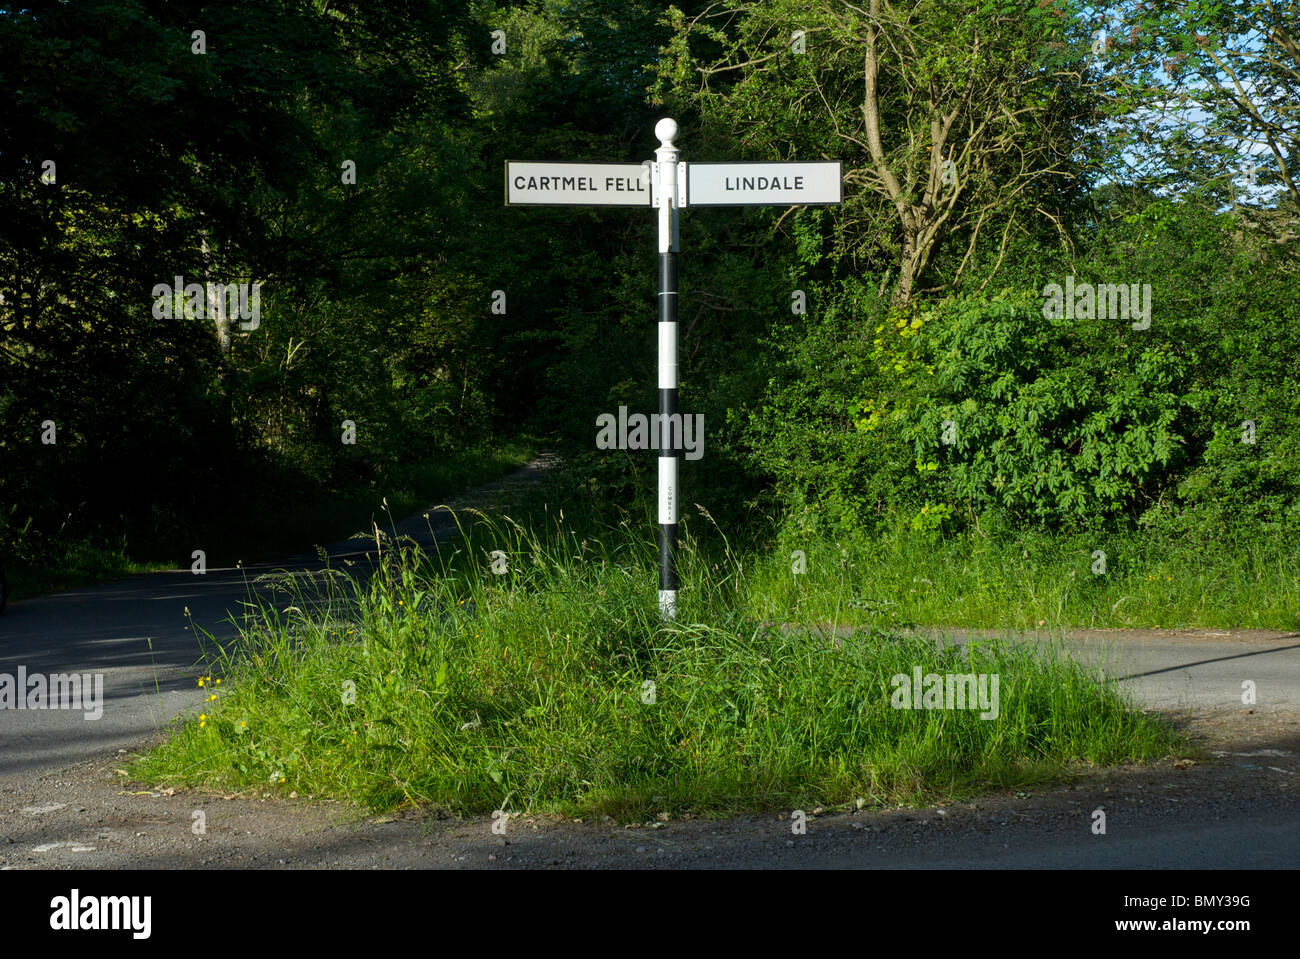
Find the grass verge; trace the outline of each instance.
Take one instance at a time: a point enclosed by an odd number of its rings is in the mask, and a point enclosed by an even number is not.
[[[678,624],[660,624],[654,607],[654,545],[622,526],[599,540],[565,526],[562,515],[533,532],[509,521],[479,520],[435,558],[386,546],[378,572],[364,584],[338,575],[322,596],[304,597],[284,613],[268,607],[237,644],[214,650],[210,699],[201,716],[183,719],[167,742],[135,761],[132,774],[151,783],[342,798],[379,811],[409,804],[437,804],[464,815],[504,810],[637,819],[655,816],[921,802],[1058,779],[1089,765],[1152,761],[1190,748],[1162,722],[1133,709],[1117,691],[1049,648],[997,643],[974,643],[966,653],[868,628],[836,644],[810,629],[771,628],[738,611],[752,588],[746,566],[728,551],[712,563],[689,537],[683,546],[684,604]],[[981,719],[978,709],[894,709],[895,676],[915,671],[998,676],[997,718]],[[491,549],[506,554],[509,569],[491,573]]]
[[[1064,536],[1031,531],[934,537],[901,529],[874,539],[784,536],[776,548],[754,555],[746,605],[756,617],[832,621],[884,628],[915,625],[1004,629],[1061,628],[1248,628],[1300,630],[1300,543],[1282,538],[1185,539],[1140,533]]]

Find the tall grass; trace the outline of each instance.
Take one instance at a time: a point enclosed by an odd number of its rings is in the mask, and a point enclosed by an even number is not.
[[[136,762],[135,775],[153,782],[346,798],[375,809],[428,802],[465,814],[504,809],[625,818],[922,801],[1055,778],[1086,765],[1153,760],[1188,747],[1159,721],[1132,710],[1118,692],[1050,649],[995,643],[974,644],[964,652],[870,628],[838,640],[818,630],[766,626],[747,609],[756,575],[715,529],[716,550],[687,535],[683,545],[684,603],[678,623],[660,623],[654,601],[654,541],[623,523],[595,536],[577,531],[559,513],[529,525],[472,516],[455,541],[428,558],[380,537],[380,565],[368,582],[334,576],[321,591],[278,609],[267,607],[237,643],[213,649],[213,697],[200,718],[183,719],[171,739]],[[891,706],[891,676],[921,672],[996,673],[1000,678],[1000,716],[985,721],[973,710],[900,710]],[[508,570],[493,574],[494,549],[506,554]]]
[[[884,627],[910,625],[994,628],[1219,628],[1300,629],[1300,544],[1280,538],[1196,540],[1138,533],[1064,536],[1033,532],[970,533],[942,539],[900,528],[875,539],[785,535],[770,547],[754,551],[747,606],[759,618],[827,620]],[[795,573],[796,551],[801,551],[803,572]],[[1099,562],[1098,551],[1105,554],[1104,570]]]

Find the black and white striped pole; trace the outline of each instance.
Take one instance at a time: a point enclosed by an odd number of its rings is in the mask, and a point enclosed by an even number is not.
[[[661,145],[656,151],[658,179],[656,198],[659,208],[658,245],[658,320],[659,458],[658,469],[659,581],[658,602],[661,618],[667,620],[676,619],[679,584],[676,557],[679,510],[679,467],[681,451],[672,441],[673,431],[670,427],[678,418],[678,342],[677,303],[678,293],[677,260],[680,242],[678,198],[678,150],[672,141],[679,131],[675,119],[665,118],[656,123],[655,134]]]

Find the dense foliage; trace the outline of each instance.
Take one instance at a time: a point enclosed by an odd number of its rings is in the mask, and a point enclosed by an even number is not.
[[[604,505],[649,508],[654,456],[595,450],[596,415],[655,407],[654,218],[632,210],[505,208],[500,197],[505,159],[639,161],[651,156],[655,118],[678,116],[684,159],[841,159],[847,172],[843,207],[683,211],[681,409],[705,414],[705,458],[683,469],[688,498],[720,517],[867,532],[903,522],[926,534],[994,522],[1054,531],[1131,527],[1201,535],[1300,528],[1300,410],[1294,362],[1297,312],[1293,107],[1290,24],[1242,39],[1250,25],[1199,4],[1156,3],[1137,28],[1098,48],[1096,13],[1070,1],[726,4],[596,0],[221,3],[87,0],[0,11],[0,532],[0,556],[51,564],[70,543],[99,542],[139,557],[184,558],[198,530],[262,521],[279,507],[383,483],[402,470],[529,429],[552,435],[572,473]],[[178,277],[261,284],[258,323],[158,314],[154,287]],[[1043,290],[1066,280],[1150,286],[1151,322],[1045,315]],[[1211,129],[1157,140],[1140,135],[1165,82],[1213,109]],[[1204,79],[1216,51],[1273,93],[1259,117]],[[1226,143],[1254,132],[1261,190],[1224,190]],[[1260,44],[1281,51],[1272,63],[1251,59]]]

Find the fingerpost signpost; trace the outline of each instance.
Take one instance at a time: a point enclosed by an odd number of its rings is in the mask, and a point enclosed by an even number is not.
[[[655,135],[660,141],[655,160],[638,163],[506,162],[506,204],[547,206],[592,205],[636,206],[658,208],[658,343],[659,435],[658,439],[659,611],[664,620],[676,619],[679,587],[676,558],[680,502],[679,473],[682,432],[677,409],[678,375],[677,279],[679,243],[679,210],[690,206],[833,205],[842,202],[842,165],[838,162],[678,162],[679,151],[673,142],[679,129],[675,119],[663,118],[655,125]]]

